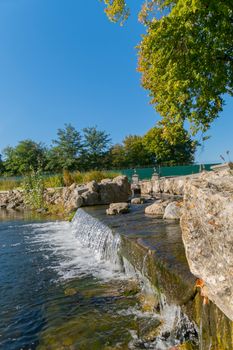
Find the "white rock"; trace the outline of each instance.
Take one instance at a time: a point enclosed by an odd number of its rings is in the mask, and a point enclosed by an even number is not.
[[[171,202],[166,206],[165,211],[163,217],[163,219],[176,220],[180,219],[181,213],[181,204],[178,202]]]

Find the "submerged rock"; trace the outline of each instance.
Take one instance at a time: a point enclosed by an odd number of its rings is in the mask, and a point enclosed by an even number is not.
[[[156,202],[149,206],[145,208],[145,214],[157,216],[162,217],[164,215],[165,209],[169,202],[170,201],[157,200]]]
[[[131,204],[137,205],[142,204],[146,202],[146,199],[143,197],[135,197],[137,198],[132,198],[131,200]]]
[[[106,214],[109,215],[124,214],[129,212],[129,204],[127,203],[112,203],[106,211]]]
[[[138,323],[139,323],[138,337],[147,342],[149,341],[153,341],[158,336],[160,331],[161,321],[157,318],[151,318],[145,317],[147,318],[141,318]]]

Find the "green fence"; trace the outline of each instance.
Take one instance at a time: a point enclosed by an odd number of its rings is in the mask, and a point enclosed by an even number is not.
[[[204,170],[210,171],[211,170],[211,166],[216,164],[217,163],[213,164],[206,164],[198,165],[200,164],[182,166],[160,167],[155,168],[157,173],[162,177],[171,176],[176,176],[189,175],[197,173],[199,173],[201,169],[206,169]],[[151,179],[152,175],[154,172],[154,168],[137,168],[135,169],[123,169],[118,171],[122,173],[122,174],[127,175],[129,179],[132,179],[132,175],[136,172],[141,180],[144,179]]]

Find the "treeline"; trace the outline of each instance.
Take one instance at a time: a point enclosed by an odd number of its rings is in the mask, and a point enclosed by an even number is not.
[[[186,130],[181,126],[177,129],[172,142],[167,140],[166,135],[162,126],[157,126],[149,130],[144,136],[132,135],[127,136],[121,144],[112,144],[110,135],[96,127],[92,127],[84,128],[81,132],[77,130],[70,124],[65,124],[64,128],[57,131],[57,138],[53,140],[51,146],[47,148],[43,143],[38,143],[30,139],[24,140],[19,142],[16,147],[6,147],[0,156],[0,174],[6,176],[14,176],[26,174],[34,170],[40,169],[44,172],[53,173],[59,173],[64,170],[75,171],[86,171],[96,169],[112,169],[129,168],[141,166],[146,166],[165,163],[170,165],[183,164],[188,164],[193,163],[196,144],[189,136]]]

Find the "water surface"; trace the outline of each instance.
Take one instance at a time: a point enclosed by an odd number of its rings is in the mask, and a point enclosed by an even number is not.
[[[113,237],[110,229],[81,211],[74,223],[57,221],[25,220],[9,220],[0,222],[0,300],[1,304],[0,315],[0,349],[9,350],[29,349],[46,350],[52,350],[67,349],[71,350],[114,349],[154,349],[159,350],[168,349],[174,345],[179,344],[180,340],[171,331],[179,320],[179,311],[176,307],[168,308],[163,317],[150,309],[144,309],[140,298],[139,287],[131,275],[125,276],[119,265],[117,251],[120,237]]]

